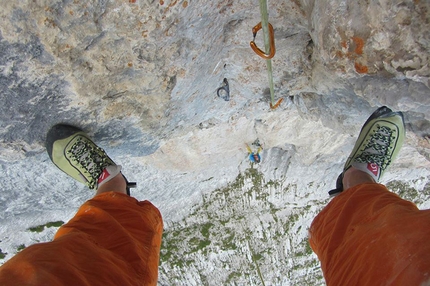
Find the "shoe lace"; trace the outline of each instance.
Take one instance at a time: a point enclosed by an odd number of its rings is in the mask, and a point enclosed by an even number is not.
[[[91,142],[82,138],[78,138],[76,141],[67,152],[69,155],[75,162],[77,164],[85,170],[82,171],[90,176],[85,176],[88,181],[88,185],[90,189],[93,189],[96,185],[97,180],[102,172],[110,163],[108,160],[108,157],[103,149],[95,145]]]
[[[392,149],[391,144],[392,140],[396,138],[393,135],[394,130],[393,130],[386,126],[378,126],[376,131],[371,137],[359,156],[355,160],[361,163],[374,163],[378,165],[384,171],[391,163],[391,157],[390,150]]]

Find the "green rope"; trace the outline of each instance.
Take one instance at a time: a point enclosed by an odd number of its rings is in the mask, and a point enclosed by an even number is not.
[[[270,41],[268,24],[268,20],[267,1],[265,0],[260,0],[260,5],[261,21],[264,39],[265,51],[267,53],[271,52],[270,51]],[[275,103],[274,96],[274,85],[273,81],[272,64],[271,59],[267,59],[266,62],[267,69],[268,75],[271,100],[272,105],[276,104]]]

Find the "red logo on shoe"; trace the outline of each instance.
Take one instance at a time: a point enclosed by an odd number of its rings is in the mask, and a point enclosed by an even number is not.
[[[107,170],[106,167],[101,174],[98,179],[98,184],[99,184],[103,181],[110,176],[110,174]]]
[[[379,167],[377,164],[373,163],[368,163],[367,168],[367,169],[371,172],[376,176],[378,175]]]

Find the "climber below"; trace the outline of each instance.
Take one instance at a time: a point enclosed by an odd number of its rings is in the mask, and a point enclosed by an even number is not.
[[[259,143],[255,143],[252,145],[257,145],[258,149],[257,152],[253,152],[249,145],[247,143],[246,146],[248,153],[250,161],[254,163],[260,163],[261,159],[260,152],[261,152],[263,148],[262,147]]]

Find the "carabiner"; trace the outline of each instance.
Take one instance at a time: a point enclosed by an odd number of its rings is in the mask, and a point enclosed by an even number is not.
[[[254,42],[258,31],[262,28],[262,24],[260,21],[260,23],[253,27],[252,31],[253,33],[254,40],[250,42],[250,45],[254,52],[261,57],[265,59],[270,59],[274,57],[275,53],[275,48],[274,31],[273,26],[269,23],[268,23],[270,42],[270,52],[271,53],[267,54],[257,47],[257,46]]]

